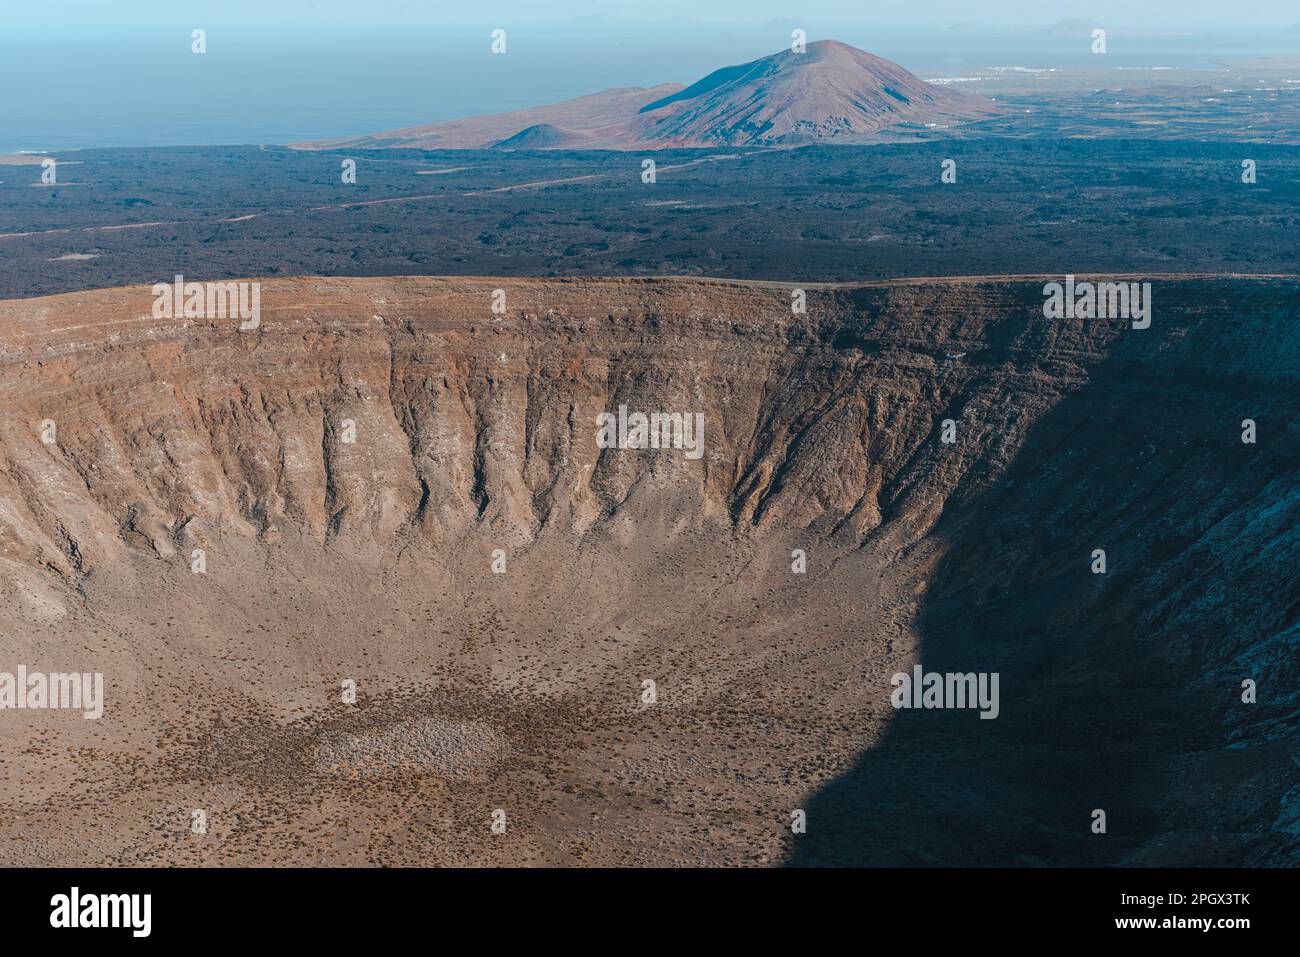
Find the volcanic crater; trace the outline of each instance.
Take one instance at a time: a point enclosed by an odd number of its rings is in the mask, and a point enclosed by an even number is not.
[[[5,864],[1278,864],[1294,860],[1298,823],[1283,801],[1294,785],[1300,501],[1300,296],[1291,277],[1151,276],[1154,306],[1148,330],[1121,320],[1043,318],[1043,277],[985,277],[806,286],[806,312],[792,311],[792,285],[701,279],[298,278],[262,281],[259,327],[224,318],[154,319],[148,286],[0,302],[0,620],[9,665],[105,674],[105,716],[10,710],[0,728],[0,856]],[[1001,713],[893,710],[889,679],[919,663],[928,669],[1001,674]],[[597,446],[598,416],[619,409],[703,415],[703,454]],[[1107,809],[1108,834],[1090,832],[1093,809]],[[807,834],[791,834],[791,813],[807,811]],[[1258,682],[1257,704],[1240,699],[1246,678]],[[1089,569],[1094,549],[1106,550],[1106,574]],[[1258,441],[1241,442],[1243,419],[1257,423]],[[188,827],[193,809],[206,811],[204,834]]]

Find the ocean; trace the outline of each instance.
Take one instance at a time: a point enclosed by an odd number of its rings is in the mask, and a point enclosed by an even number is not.
[[[641,30],[579,22],[509,27],[506,55],[491,54],[489,30],[445,29],[425,24],[411,27],[208,27],[206,54],[192,54],[189,24],[155,25],[111,29],[17,27],[0,38],[0,153],[106,147],[282,143],[363,133],[543,104],[612,87],[692,82],[712,70],[774,52],[789,44],[789,23],[760,26],[661,24]],[[1268,34],[1213,37],[1202,34],[1128,37],[1113,34],[1105,61],[1088,53],[1087,38],[1060,37],[1044,31],[1006,34],[972,28],[875,30],[856,24],[809,29],[809,40],[831,36],[896,61],[921,76],[954,75],[994,66],[1039,69],[1054,67],[1221,67],[1226,56],[1300,55],[1300,35]]]

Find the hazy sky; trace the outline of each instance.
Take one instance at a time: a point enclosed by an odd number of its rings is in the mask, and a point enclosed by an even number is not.
[[[103,146],[290,142],[356,134],[550,103],[607,88],[693,82],[719,67],[743,63],[786,47],[793,25],[805,28],[810,39],[834,38],[876,53],[924,76],[960,76],[989,67],[1219,68],[1222,56],[1300,55],[1300,33],[1279,29],[1300,20],[1299,0],[1262,0],[1234,5],[1217,0],[840,0],[455,0],[4,0],[0,43],[0,113],[0,152]],[[1045,28],[1066,19],[1093,19],[1108,29],[1111,44],[1103,63],[1090,54],[1088,26],[1055,32]],[[491,56],[488,35],[498,26],[509,33],[509,56]],[[191,30],[207,31],[207,55],[191,55]]]
[[[347,22],[500,23],[568,20],[577,17],[600,17],[614,23],[675,20],[759,22],[778,17],[827,22],[952,25],[956,23],[1041,24],[1079,17],[1171,31],[1212,26],[1243,30],[1300,22],[1300,5],[1294,0],[1260,0],[1231,4],[1216,0],[525,0],[468,3],[443,0],[43,0],[37,4],[6,0],[5,22],[49,25],[75,22],[110,25],[132,22]]]

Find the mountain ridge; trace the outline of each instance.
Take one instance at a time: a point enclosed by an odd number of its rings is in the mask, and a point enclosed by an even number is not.
[[[375,148],[477,149],[639,149],[726,146],[785,146],[819,142],[854,142],[899,125],[942,128],[996,113],[995,104],[981,97],[923,81],[895,63],[832,39],[812,42],[803,51],[785,50],[744,63],[719,68],[692,84],[666,83],[651,87],[614,88],[557,103],[503,113],[414,126],[362,136],[293,144],[298,149]]]

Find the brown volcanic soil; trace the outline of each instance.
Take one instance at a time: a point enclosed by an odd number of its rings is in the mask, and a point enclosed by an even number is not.
[[[624,149],[631,148],[630,121],[643,106],[682,89],[680,84],[666,83],[647,88],[614,88],[556,103],[527,109],[416,126],[358,137],[348,137],[293,145],[302,149],[367,148],[486,149],[503,143],[536,126],[551,126],[561,135],[548,138],[550,142],[517,144],[519,148]]]
[[[998,112],[991,100],[920,80],[901,66],[843,43],[827,40],[810,43],[802,54],[787,50],[749,63],[716,71],[692,86],[641,108],[647,125],[643,138],[678,146],[790,144],[847,141],[899,124],[950,126]]]
[[[263,282],[261,328],[240,332],[237,320],[154,320],[148,287],[0,303],[0,670],[103,671],[108,693],[102,721],[51,711],[0,711],[0,863],[570,864],[575,863],[1282,863],[1296,854],[1295,763],[1300,341],[1294,279],[1156,278],[1154,324],[1041,318],[1043,278],[916,281],[808,289],[808,315],[791,315],[789,285],[686,280],[302,279]],[[917,661],[935,669],[1001,673],[1001,717],[984,722],[968,711],[894,712],[888,677]],[[618,407],[704,413],[706,455],[597,449],[595,415]],[[1092,548],[1107,548],[1109,574],[1088,573]],[[1092,808],[1108,809],[1108,835],[1089,834]],[[1239,702],[1242,677],[1259,681],[1259,704]],[[794,808],[809,810],[808,834],[789,834]],[[956,445],[937,441],[943,418],[959,422]],[[1244,417],[1259,422],[1259,444],[1239,442]],[[193,548],[207,550],[207,574],[190,574]],[[794,548],[807,550],[808,574],[790,573]],[[507,291],[507,315],[489,311],[494,288]],[[39,441],[43,420],[57,423],[57,445]],[[190,833],[194,809],[207,812],[207,834]],[[658,703],[641,703],[643,680],[657,682]],[[344,680],[357,681],[357,704],[340,700]],[[507,555],[505,574],[490,571],[494,549]]]

